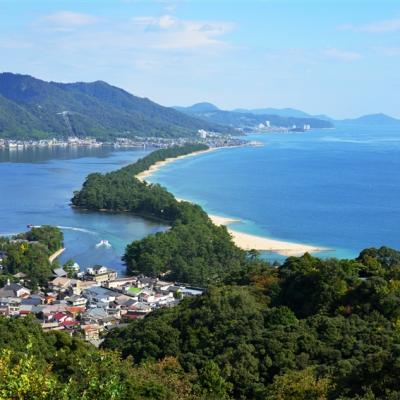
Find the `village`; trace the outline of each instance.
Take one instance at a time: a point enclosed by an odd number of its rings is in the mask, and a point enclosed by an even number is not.
[[[48,284],[48,291],[31,291],[26,284],[26,274],[19,272],[13,276],[16,282],[7,281],[5,285],[0,289],[0,315],[5,317],[18,318],[25,317],[29,315],[33,316],[41,326],[44,331],[61,330],[81,337],[95,346],[99,346],[105,333],[138,318],[143,318],[154,310],[163,307],[172,307],[176,305],[185,297],[201,295],[205,291],[201,288],[196,288],[144,276],[118,277],[117,272],[104,266],[98,265],[88,268],[84,272],[80,270],[79,265],[75,263],[67,271],[59,267],[53,269],[53,275]],[[0,251],[0,269],[5,255]]]
[[[64,148],[71,147],[98,147],[129,148],[167,148],[177,146],[182,146],[191,143],[200,143],[208,145],[210,147],[225,147],[240,146],[250,144],[249,142],[240,138],[208,131],[201,129],[197,131],[197,136],[189,137],[170,138],[156,137],[140,137],[136,136],[130,137],[118,137],[112,140],[101,140],[90,137],[78,137],[72,136],[64,138],[54,138],[35,140],[36,139],[25,140],[0,138],[0,149],[5,149],[9,151],[16,151],[31,148],[52,148],[60,147]]]

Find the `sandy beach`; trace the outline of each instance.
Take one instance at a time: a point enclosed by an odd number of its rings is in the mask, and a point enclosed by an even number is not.
[[[178,160],[198,155],[208,153],[217,150],[221,148],[210,148],[208,149],[199,151],[184,155],[173,158],[168,158],[163,161],[161,161],[157,162],[148,169],[136,175],[136,178],[140,180],[141,181],[145,181],[147,177],[148,178],[158,170],[166,165]]]
[[[62,248],[60,249],[54,253],[49,256],[49,262],[52,263],[53,263],[55,259],[57,259],[66,249],[64,248]]]
[[[216,215],[208,215],[214,224],[227,226],[228,231],[231,235],[233,240],[237,246],[245,250],[270,251],[285,256],[300,256],[307,252],[312,253],[327,251],[328,249],[305,244],[289,242],[240,232],[229,228],[229,225],[240,221],[239,219],[224,217]],[[142,172],[135,177],[142,181],[144,181],[162,167],[175,161],[181,159],[218,150],[218,148],[212,148],[210,149],[196,152],[174,158],[169,158],[163,161],[160,161],[151,166],[148,170]],[[178,201],[186,201],[188,200],[177,198]]]
[[[309,245],[278,240],[260,236],[240,232],[229,228],[230,224],[241,221],[236,219],[212,215],[208,215],[214,224],[227,226],[228,232],[231,234],[232,238],[237,246],[245,250],[249,250],[270,251],[285,256],[297,256],[302,255],[307,252],[312,253],[329,250],[325,248],[320,248]]]

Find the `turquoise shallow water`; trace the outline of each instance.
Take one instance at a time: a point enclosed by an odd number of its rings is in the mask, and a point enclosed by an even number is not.
[[[116,215],[104,213],[84,212],[72,209],[69,204],[73,191],[79,189],[87,175],[92,172],[107,172],[133,162],[149,152],[141,150],[115,151],[111,149],[91,148],[64,148],[49,149],[43,148],[17,151],[0,151],[0,235],[16,233],[27,230],[26,224],[40,225],[45,224],[60,226],[64,231],[66,252],[61,256],[61,262],[73,257],[83,268],[99,263],[124,271],[121,257],[127,244],[134,240],[140,239],[150,234],[164,229],[164,226],[129,215]],[[112,246],[110,249],[96,248],[96,244],[103,239],[109,240]]]
[[[275,134],[252,136],[251,139],[261,140],[265,146],[226,149],[176,161],[159,170],[149,179],[153,182],[159,182],[179,197],[199,203],[210,213],[239,218],[243,221],[230,227],[244,232],[286,240],[311,244],[330,248],[332,251],[320,255],[326,256],[355,257],[365,247],[385,245],[400,249],[400,128],[389,128],[341,126],[334,130],[314,131],[302,134],[297,133],[282,135]]]

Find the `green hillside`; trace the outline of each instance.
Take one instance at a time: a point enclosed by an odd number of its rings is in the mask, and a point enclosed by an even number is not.
[[[149,136],[164,137],[181,137],[194,136],[199,129],[203,129],[227,133],[230,129],[186,115],[173,109],[161,106],[148,99],[137,97],[121,89],[100,81],[89,83],[76,83],[68,84],[52,82],[46,82],[27,75],[20,75],[9,73],[1,73],[0,78],[0,137],[21,139],[34,138],[77,136],[90,136],[102,139],[111,139],[115,137]]]

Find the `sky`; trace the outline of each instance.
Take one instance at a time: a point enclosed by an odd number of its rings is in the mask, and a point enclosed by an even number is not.
[[[379,112],[400,117],[400,0],[213,0],[0,0],[0,71],[29,74],[41,79],[65,82],[103,80],[141,97],[146,97],[166,106],[185,105],[206,101],[211,102],[223,109],[277,107],[294,107],[313,114],[327,114],[336,118],[344,118]]]

